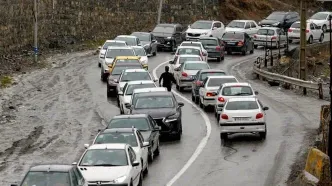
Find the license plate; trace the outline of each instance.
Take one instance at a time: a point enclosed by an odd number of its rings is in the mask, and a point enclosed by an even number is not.
[[[226,43],[229,45],[235,45],[235,43],[231,42]]]
[[[240,117],[238,118],[234,118],[236,122],[237,121],[248,121],[250,119],[246,117]]]
[[[297,30],[292,31],[295,33],[299,33],[301,31]]]

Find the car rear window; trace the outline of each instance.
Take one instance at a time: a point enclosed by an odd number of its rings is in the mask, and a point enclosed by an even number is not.
[[[253,91],[252,91],[251,87],[247,86],[230,86],[228,87],[224,87],[222,91],[222,95],[227,96],[244,96],[253,95]]]
[[[117,119],[112,119],[109,123],[107,127],[108,129],[119,128],[132,128],[133,126],[139,130],[150,130],[150,126],[147,119],[145,118],[119,118]]]
[[[105,50],[110,46],[126,46],[126,43],[120,42],[106,42],[103,47],[104,50],[105,48]]]
[[[218,46],[218,44],[217,40],[211,39],[200,39],[199,41],[201,42],[203,46]]]
[[[64,172],[44,171],[45,172],[39,171],[41,172],[30,171],[26,176],[23,181],[22,184],[23,186],[28,185],[30,186],[35,185],[57,185],[57,184],[65,186],[70,186],[70,179],[69,174],[68,172]]]
[[[270,29],[259,29],[257,33],[257,35],[274,35],[275,33],[275,31]]]
[[[178,55],[187,55],[185,54],[192,55],[200,55],[200,50],[196,49],[188,48],[183,48],[178,50]]]
[[[227,32],[229,33],[225,33],[223,37],[223,39],[240,40],[243,40],[244,39],[244,35],[243,33],[239,33]]]
[[[128,66],[122,65],[117,65],[112,69],[112,73],[110,74],[115,75],[119,75],[121,74],[123,70],[130,69],[142,69],[142,66],[140,65],[132,65]]]
[[[98,135],[94,144],[98,144],[115,143],[126,143],[132,146],[133,147],[137,147],[138,145],[135,134],[132,132],[114,132],[110,133],[102,133],[99,135]]]
[[[121,82],[133,81],[138,80],[151,80],[151,78],[148,72],[124,72],[122,76],[121,77]]]
[[[136,63],[140,64],[139,60],[137,59],[119,59],[115,62],[120,63]]]
[[[293,24],[292,24],[291,28],[300,28],[300,23],[295,23]]]
[[[203,72],[202,74],[201,72],[200,79],[198,80],[202,81],[204,80],[209,76],[222,76],[227,74],[223,72]]]
[[[147,84],[135,84],[129,85],[126,91],[125,95],[132,95],[134,90],[136,89],[145,88],[152,88],[156,87],[155,84],[151,83]]]
[[[234,83],[238,81],[234,78],[211,78],[208,82],[207,86],[210,87],[220,86],[221,85],[225,83]]]
[[[184,69],[187,70],[196,70],[209,69],[209,68],[208,64],[204,63],[187,63],[186,65],[185,63]]]
[[[200,47],[201,49],[201,44],[197,43],[182,43],[181,46],[187,46]]]
[[[233,102],[228,102],[225,108],[227,110],[252,110],[259,109],[259,107],[256,101],[231,101]]]
[[[201,58],[198,56],[194,57],[180,57],[179,62],[179,64],[181,64],[187,61],[201,61]]]

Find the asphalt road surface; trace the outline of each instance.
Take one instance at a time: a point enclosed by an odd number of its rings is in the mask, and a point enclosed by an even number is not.
[[[228,142],[222,143],[219,136],[218,124],[212,112],[206,113],[191,103],[190,91],[181,94],[174,89],[178,99],[185,103],[183,110],[183,136],[180,142],[165,141],[161,143],[161,153],[149,167],[149,174],[142,183],[147,186],[155,186],[172,185],[176,186],[195,185],[199,186],[226,185],[246,185],[251,186],[270,185],[284,185],[290,173],[290,167],[297,157],[302,144],[307,142],[307,134],[318,128],[320,105],[327,103],[314,98],[298,96],[290,92],[266,85],[252,78],[250,73],[253,59],[263,54],[263,50],[257,49],[254,54],[226,56],[225,60],[221,62],[209,61],[211,68],[223,69],[229,74],[235,75],[239,80],[251,83],[255,90],[259,91],[259,97],[263,103],[271,109],[267,113],[267,140],[261,141],[256,135],[233,135]],[[31,165],[42,163],[70,163],[77,161],[84,149],[83,144],[90,143],[99,129],[104,128],[105,122],[119,113],[115,100],[106,98],[106,85],[100,81],[100,70],[97,66],[97,57],[90,52],[59,55],[49,59],[54,67],[18,77],[18,84],[1,92],[0,125],[0,140],[2,144],[0,148],[0,185],[7,185],[20,180]],[[173,57],[168,53],[159,53],[156,57],[149,58],[149,71],[159,76],[163,71],[165,62]]]

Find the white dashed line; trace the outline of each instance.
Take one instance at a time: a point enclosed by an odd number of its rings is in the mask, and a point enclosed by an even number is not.
[[[206,113],[203,111],[195,104],[180,94],[173,90],[172,91],[173,93],[181,98],[190,104],[196,109],[198,110],[204,120],[206,127],[207,132],[203,139],[201,140],[198,146],[195,151],[190,158],[182,168],[166,185],[167,186],[172,186],[185,172],[194,162],[203,150],[206,145],[211,133],[211,124],[209,119]],[[160,64],[155,68],[153,70],[153,75],[155,78],[159,78],[158,77],[156,73],[156,70],[165,64],[169,62],[167,61]]]

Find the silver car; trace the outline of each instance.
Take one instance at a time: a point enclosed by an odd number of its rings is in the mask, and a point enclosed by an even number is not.
[[[199,70],[208,69],[210,69],[210,67],[207,62],[203,61],[186,61],[180,65],[180,67],[174,69],[174,75],[176,82],[176,86],[177,90],[182,91],[183,91],[184,88],[191,88],[192,86],[192,81],[194,80],[194,76],[196,75]]]
[[[272,48],[272,47],[279,48],[279,46],[281,47],[285,47],[287,44],[287,38],[285,33],[283,29],[274,27],[263,27],[258,30],[257,34],[254,35],[254,47],[256,48],[259,46],[266,46]]]

